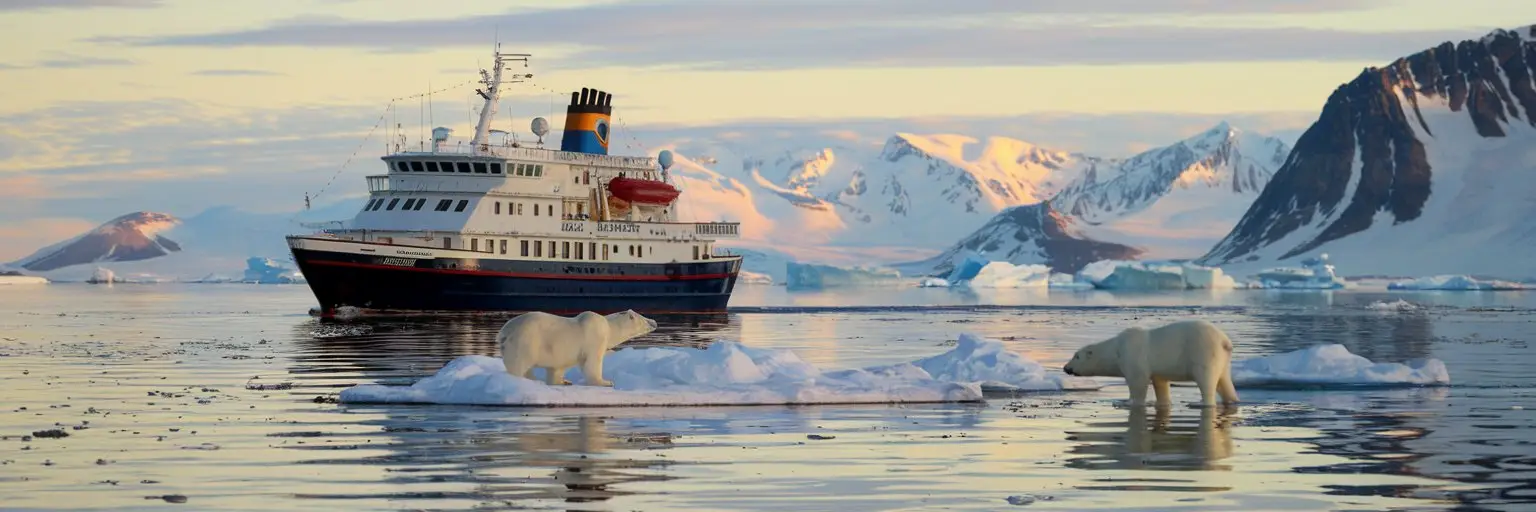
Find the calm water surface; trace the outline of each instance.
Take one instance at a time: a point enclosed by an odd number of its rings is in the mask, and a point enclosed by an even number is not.
[[[1437,356],[1447,362],[1455,386],[1435,389],[1327,391],[1239,389],[1246,404],[1235,411],[1125,410],[1123,386],[1095,392],[991,397],[986,404],[924,406],[547,409],[438,406],[350,406],[326,400],[358,382],[409,384],[464,354],[497,355],[491,340],[505,318],[366,318],[350,322],[319,321],[305,314],[313,302],[304,287],[227,285],[61,285],[0,289],[0,509],[302,510],[1008,510],[1536,510],[1536,380],[1529,371],[1536,296],[1520,293],[1263,292],[1136,294],[1007,291],[973,294],[926,288],[794,295],[775,287],[743,287],[728,315],[662,319],[662,329],[633,344],[701,346],[716,338],[789,349],[821,367],[852,367],[912,360],[945,351],[962,331],[998,338],[1044,364],[1057,367],[1078,347],[1127,327],[1201,316],[1229,330],[1242,358],[1337,342],[1378,362]],[[1422,307],[1407,311],[1372,309],[1369,304],[1402,299]],[[1194,388],[1175,387],[1175,400],[1197,400]],[[68,437],[35,436],[56,428]]]

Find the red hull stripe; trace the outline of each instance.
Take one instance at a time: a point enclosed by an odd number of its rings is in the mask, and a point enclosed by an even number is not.
[[[499,277],[538,279],[554,279],[600,281],[675,281],[722,279],[732,277],[729,273],[686,275],[671,277],[660,275],[615,276],[607,275],[570,275],[506,272],[458,269],[425,268],[320,260],[311,260],[306,263],[313,265],[412,272]]]

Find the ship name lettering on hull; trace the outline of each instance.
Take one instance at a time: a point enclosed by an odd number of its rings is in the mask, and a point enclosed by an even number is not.
[[[385,257],[380,259],[380,263],[386,265],[408,267],[412,267],[416,266],[416,260],[411,258],[405,258]]]
[[[599,223],[597,227],[597,232],[624,233],[639,233],[639,224],[621,223]]]

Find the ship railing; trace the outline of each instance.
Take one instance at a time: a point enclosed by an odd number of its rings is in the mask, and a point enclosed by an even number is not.
[[[710,222],[706,223],[695,223],[695,234],[705,236],[739,236],[739,223],[733,222]]]
[[[545,162],[652,170],[657,169],[657,160],[652,157],[645,157],[614,155],[602,155],[586,153],[559,151],[541,148],[528,148],[497,145],[482,145],[478,149],[468,144],[440,145],[433,151],[426,151],[425,154],[488,155],[511,159],[521,159]]]

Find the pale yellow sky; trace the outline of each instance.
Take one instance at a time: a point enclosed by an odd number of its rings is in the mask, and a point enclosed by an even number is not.
[[[382,105],[388,98],[473,79],[472,69],[485,63],[494,29],[486,30],[484,46],[431,46],[411,54],[341,46],[258,46],[236,47],[138,46],[88,41],[100,37],[148,37],[246,30],[294,20],[430,20],[505,13],[523,6],[578,7],[578,2],[457,1],[439,3],[427,10],[418,2],[390,0],[351,1],[279,0],[275,1],[165,1],[160,8],[45,9],[4,12],[0,33],[0,62],[13,68],[0,72],[8,93],[0,97],[0,113],[18,112],[73,101],[127,101],[166,97],[240,108],[278,108],[321,104]],[[1230,112],[1316,109],[1331,90],[1366,66],[1383,64],[1380,59],[1201,62],[1104,65],[895,67],[690,71],[655,65],[549,70],[554,64],[580,68],[584,63],[560,60],[575,48],[567,44],[507,47],[535,54],[535,83],[560,92],[595,83],[620,95],[622,112],[630,124],[716,122],[740,118],[822,118],[1016,114],[1030,112]],[[1321,13],[1262,13],[1193,17],[1183,13],[1128,17],[1100,14],[1085,24],[1100,27],[1154,24],[1224,25],[1260,28],[1306,27],[1358,31],[1465,31],[1471,37],[1488,28],[1536,21],[1536,3],[1486,0],[1459,2],[1455,10],[1430,1],[1379,2],[1384,8]],[[1406,54],[1440,42],[1426,35],[1388,55]],[[193,73],[211,70],[257,71],[271,75],[204,76]],[[59,68],[89,59],[128,61],[132,64]],[[472,92],[462,89],[443,101],[463,103]],[[540,90],[525,86],[515,93],[538,96]],[[401,33],[398,43],[411,46],[411,34]],[[1057,49],[1032,47],[1020,52],[1051,52]],[[686,11],[681,11],[675,23],[686,23]],[[41,62],[55,67],[28,68]]]
[[[0,199],[0,262],[132,210],[190,215],[220,204],[256,211],[288,211],[303,194],[319,190],[349,156],[391,99],[475,79],[498,33],[509,51],[534,53],[534,84],[507,90],[519,132],[531,115],[550,115],[558,127],[566,96],[550,93],[590,86],[613,92],[620,130],[778,120],[819,122],[831,129],[856,118],[878,133],[881,119],[950,118],[956,130],[990,130],[964,125],[970,117],[1037,125],[996,135],[1026,137],[1038,144],[1077,150],[1100,130],[1125,132],[1110,147],[1142,148],[1182,138],[1223,118],[1270,119],[1256,129],[1298,131],[1309,123],[1332,90],[1369,67],[1446,41],[1480,37],[1489,30],[1536,24],[1536,2],[1513,0],[1420,0],[1018,0],[672,0],[647,3],[465,0],[426,3],[408,0],[0,0]],[[435,97],[434,123],[468,129],[472,86]],[[417,103],[401,103],[399,120],[415,137]],[[385,141],[376,135],[356,158],[373,165]],[[346,174],[331,194],[355,192],[361,182]]]

